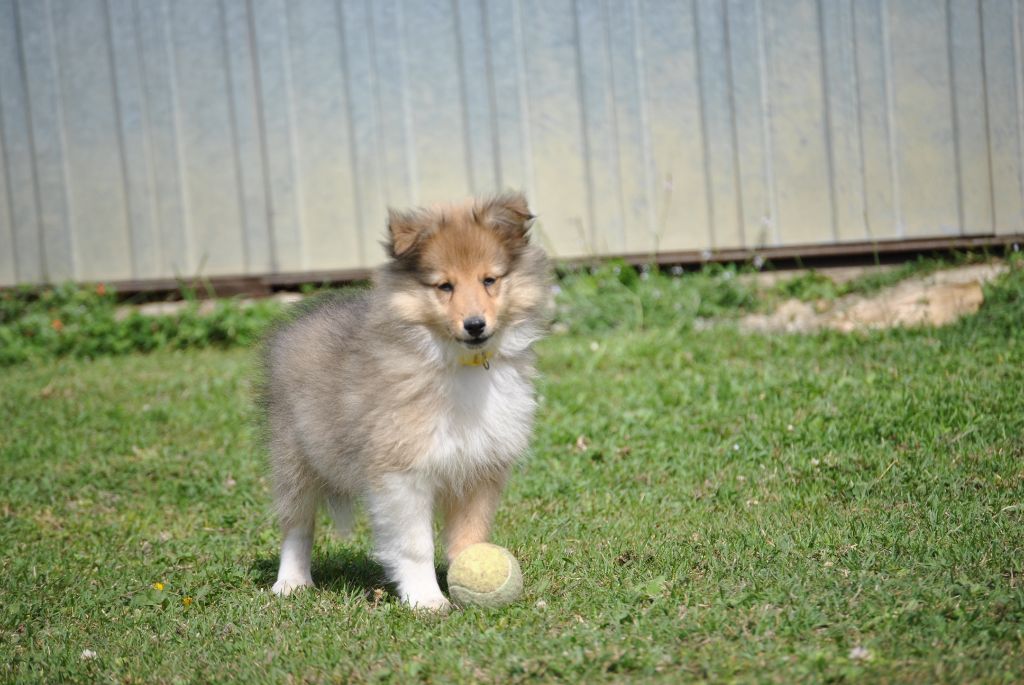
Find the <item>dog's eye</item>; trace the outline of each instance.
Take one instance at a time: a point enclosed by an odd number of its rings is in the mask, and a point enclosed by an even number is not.
[[[486,277],[488,278],[484,278],[482,282],[485,287],[489,287],[495,284],[497,279],[492,277]]]
[[[440,291],[444,292],[449,293],[453,292],[454,287],[450,282],[445,282],[438,285],[437,287]]]

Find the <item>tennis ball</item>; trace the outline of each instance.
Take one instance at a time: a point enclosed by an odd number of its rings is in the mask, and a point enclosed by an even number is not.
[[[523,589],[522,573],[518,562],[512,554],[505,548],[490,543],[478,543],[468,547],[455,558],[448,570],[447,576],[449,592],[453,601],[461,607],[472,606],[495,608],[514,602],[522,595]]]

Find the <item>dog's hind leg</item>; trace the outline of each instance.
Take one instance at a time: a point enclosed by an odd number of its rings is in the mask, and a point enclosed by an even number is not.
[[[315,496],[308,496],[309,502],[305,505],[300,515],[282,526],[284,537],[281,548],[280,566],[277,579],[272,589],[275,594],[285,596],[302,587],[314,585],[311,575],[311,556],[315,523],[316,500]]]
[[[326,499],[328,511],[334,524],[337,535],[342,538],[346,538],[351,534],[354,520],[354,503],[350,495],[331,493]]]
[[[298,588],[314,585],[311,575],[311,556],[317,508],[321,490],[298,461],[283,461],[275,464],[275,503],[283,535],[280,564],[277,580],[271,589],[275,594],[286,596]]]

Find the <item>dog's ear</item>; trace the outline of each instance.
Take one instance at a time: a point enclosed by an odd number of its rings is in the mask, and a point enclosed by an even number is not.
[[[478,222],[491,227],[498,232],[505,241],[516,246],[521,246],[526,243],[531,221],[535,218],[529,208],[525,196],[520,192],[508,192],[482,201],[474,208],[474,217]]]
[[[403,212],[388,208],[388,225],[389,239],[385,246],[390,257],[398,259],[406,255],[414,248],[428,228],[427,223],[420,212]]]

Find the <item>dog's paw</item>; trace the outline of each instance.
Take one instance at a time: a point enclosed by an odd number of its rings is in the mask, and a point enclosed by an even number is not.
[[[302,588],[307,587],[313,587],[312,579],[299,577],[295,578],[286,577],[284,578],[279,578],[272,587],[272,592],[277,596],[285,597]]]
[[[443,615],[448,613],[452,610],[453,606],[449,600],[443,596],[437,597],[417,599],[406,598],[406,603],[416,611],[434,613]]]

